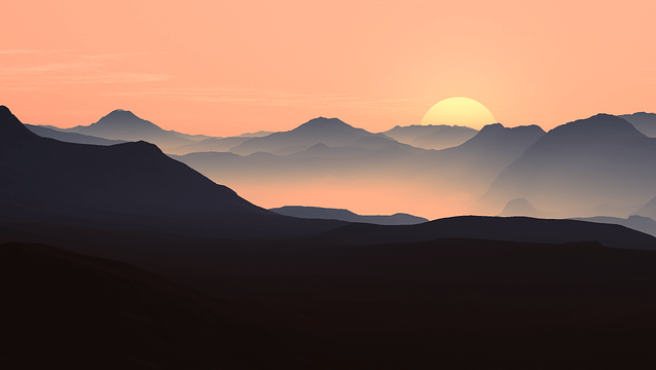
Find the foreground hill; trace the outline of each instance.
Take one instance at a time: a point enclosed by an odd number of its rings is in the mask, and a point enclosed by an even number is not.
[[[315,207],[290,206],[268,209],[276,213],[288,216],[313,219],[332,219],[350,222],[358,222],[385,225],[406,225],[423,223],[428,221],[427,219],[406,214],[399,213],[389,216],[367,216],[359,215],[347,210],[341,209],[334,209]]]
[[[656,250],[656,237],[639,232],[622,226],[570,220],[537,219],[522,217],[511,217],[507,218],[497,217],[462,216],[440,219],[416,225],[387,226],[363,224],[351,224],[326,232],[325,237],[332,241],[350,244],[371,244],[416,242],[447,238],[465,238],[508,241],[528,243],[551,243],[556,244],[589,241],[595,241],[607,247],[615,248]]]
[[[512,199],[524,198],[538,209],[563,217],[595,216],[601,214],[612,216],[623,216],[643,205],[656,194],[656,139],[648,138],[624,119],[606,114],[600,114],[589,118],[571,122],[553,129],[529,148],[500,174],[480,203],[482,210],[496,214]]]
[[[579,369],[582,363],[595,368],[639,368],[650,361],[656,328],[654,252],[611,249],[592,243],[555,245],[460,239],[414,243],[343,247],[330,245],[308,247],[307,241],[259,242],[194,249],[195,261],[182,248],[154,253],[141,261],[174,280],[216,296],[201,294],[129,265],[72,253],[41,245],[0,245],[0,285],[5,303],[0,308],[3,335],[0,341],[0,365],[4,368],[22,367],[164,369],[212,368],[247,369],[396,369],[400,368],[503,369],[549,368]],[[183,259],[175,259],[171,253],[183,253]]]

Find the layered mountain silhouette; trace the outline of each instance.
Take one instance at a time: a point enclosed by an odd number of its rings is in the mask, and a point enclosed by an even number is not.
[[[328,221],[321,223],[308,220],[288,219],[251,204],[226,186],[218,185],[187,166],[168,157],[154,145],[141,141],[108,146],[72,144],[40,137],[31,132],[5,107],[0,107],[0,204],[0,216],[14,221],[25,220],[88,224],[98,223],[121,224],[131,227],[185,231],[218,234],[240,230],[252,234],[254,230],[295,233],[313,225],[333,225]],[[239,226],[227,226],[232,222]],[[302,220],[306,225],[299,225]]]
[[[110,140],[98,137],[69,132],[65,132],[55,129],[42,126],[30,125],[26,124],[25,127],[39,136],[65,142],[81,144],[98,145],[112,145],[126,142],[122,140]]]
[[[636,214],[639,215],[652,218],[652,219],[656,219],[656,197],[655,197],[637,211]]]
[[[355,222],[376,224],[383,225],[406,225],[423,223],[428,221],[427,219],[406,214],[399,213],[389,216],[367,216],[359,215],[344,209],[335,209],[315,207],[299,206],[287,206],[278,208],[271,208],[270,211],[283,215],[302,218],[317,219],[332,219],[350,222]]]
[[[464,207],[483,195],[499,173],[545,133],[537,126],[506,128],[499,124],[486,126],[475,137],[456,147],[437,151],[421,149],[389,139],[380,135],[372,135],[336,121],[325,125],[327,119],[317,120],[323,133],[319,136],[312,136],[312,140],[319,140],[323,137],[342,137],[347,132],[349,146],[333,147],[322,142],[302,150],[302,146],[291,146],[291,154],[254,153],[244,156],[222,153],[195,153],[174,157],[216,181],[220,181],[242,192],[250,199],[260,204],[284,202],[288,203],[311,202],[311,199],[301,199],[302,193],[294,189],[314,189],[333,193],[336,198],[349,198],[351,202],[373,202],[372,198],[385,199],[391,212],[401,207],[411,213],[432,216],[425,211],[430,207],[438,207],[450,197],[457,197],[467,203]],[[292,143],[287,142],[266,150],[274,150]],[[267,137],[253,140],[269,140],[277,135],[273,134]],[[321,204],[332,208],[340,204]],[[364,137],[354,139],[353,132]],[[295,130],[288,133],[279,133],[285,137]],[[364,196],[353,197],[354,192]]]
[[[637,130],[641,132],[645,135],[651,138],[656,138],[656,113],[637,112],[632,114],[620,115],[618,116],[624,119],[631,123]]]
[[[558,217],[596,216],[601,208],[607,216],[622,216],[634,211],[653,197],[656,192],[656,140],[647,137],[624,119],[606,114],[600,114],[589,118],[572,122],[554,128],[529,148],[500,174],[480,202],[480,209],[492,213],[498,213],[510,200],[524,198],[538,209],[555,213]]]
[[[274,153],[289,148],[297,147],[299,151],[306,149],[313,145],[321,143],[331,147],[339,147],[354,146],[353,144],[359,140],[367,138],[387,138],[383,135],[379,134],[373,134],[362,129],[355,128],[336,118],[328,118],[320,117],[311,120],[290,131],[284,132],[277,132],[264,137],[250,139],[231,149],[232,152],[241,155],[246,155],[258,152],[263,152]]]
[[[614,217],[607,217],[601,216],[585,218],[573,218],[573,220],[580,220],[582,221],[621,225],[656,237],[656,220],[646,217],[636,215],[632,215],[626,219]]]
[[[623,226],[571,220],[538,219],[523,217],[511,217],[507,218],[497,217],[461,216],[446,218],[415,225],[388,226],[365,224],[351,224],[326,232],[325,237],[332,240],[359,245],[418,242],[449,238],[459,238],[512,241],[512,242],[557,244],[588,241],[595,241],[606,247],[628,249],[656,250],[656,237],[639,232]]]
[[[438,125],[414,125],[402,127],[397,126],[390,130],[382,133],[400,142],[421,148],[438,150],[457,146],[462,144],[476,135],[478,131],[467,127],[460,126]]]
[[[182,134],[172,131],[167,131],[152,123],[137,116],[130,111],[118,109],[111,112],[96,122],[88,126],[78,126],[68,129],[62,129],[62,131],[71,132],[112,140],[133,141],[145,141],[156,145],[164,150],[185,145],[194,143],[193,136]],[[201,135],[195,139],[204,139]]]

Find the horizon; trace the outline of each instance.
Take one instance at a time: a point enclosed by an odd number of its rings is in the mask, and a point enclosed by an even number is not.
[[[436,103],[449,97],[464,96],[482,103],[506,127],[535,124],[547,130],[563,123],[602,112],[616,115],[642,111],[656,111],[656,102],[652,99],[656,86],[656,52],[651,45],[651,21],[656,13],[656,1],[629,1],[621,4],[561,1],[544,4],[478,1],[448,3],[423,1],[304,2],[300,1],[231,3],[197,2],[191,5],[174,2],[115,2],[110,6],[70,0],[61,2],[13,3],[0,28],[8,36],[0,50],[2,101],[29,124],[69,127],[91,124],[114,107],[134,111],[166,130],[215,136],[233,136],[245,132],[289,130],[307,117],[334,116],[374,133],[394,127],[419,124],[424,114]],[[28,24],[32,32],[14,32]]]

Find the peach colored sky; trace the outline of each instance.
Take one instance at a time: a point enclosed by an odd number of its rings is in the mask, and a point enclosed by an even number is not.
[[[288,130],[316,116],[338,117],[352,125],[377,132],[399,125],[419,124],[424,113],[435,103],[451,96],[465,96],[481,102],[506,126],[537,124],[546,129],[600,112],[619,114],[656,110],[656,1],[336,1],[195,1],[83,1],[79,0],[37,1],[3,2],[0,26],[0,104],[8,106],[23,122],[67,127],[90,124],[116,108],[126,109],[169,130],[225,136],[260,130]]]

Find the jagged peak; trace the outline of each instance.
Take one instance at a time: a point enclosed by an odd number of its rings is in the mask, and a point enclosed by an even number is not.
[[[559,126],[550,131],[551,136],[555,135],[590,134],[606,134],[616,136],[645,136],[626,120],[620,117],[613,115],[604,113],[600,113],[585,119],[575,120]]]
[[[4,106],[0,106],[0,138],[4,141],[15,141],[16,139],[33,138],[37,138],[38,136],[25,127],[21,121],[11,112],[9,108],[3,105]]]

